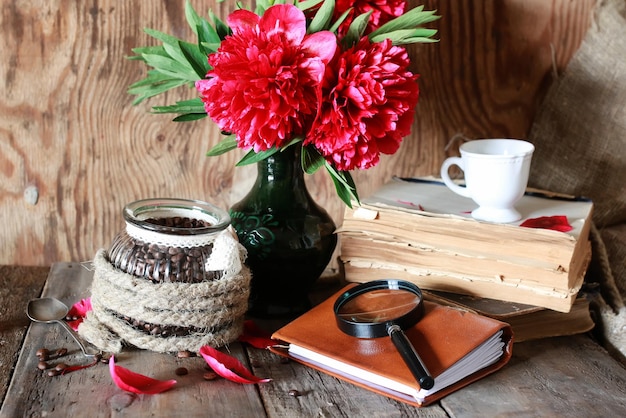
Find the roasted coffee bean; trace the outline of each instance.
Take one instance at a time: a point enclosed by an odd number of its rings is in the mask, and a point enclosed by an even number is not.
[[[41,348],[37,350],[36,355],[36,356],[41,358],[42,357],[47,357],[49,354],[49,350],[45,348]]]
[[[301,393],[299,391],[295,389],[292,389],[288,391],[289,396],[297,397],[301,396]]]
[[[56,357],[56,358],[61,357],[66,355],[68,351],[66,348],[59,348],[61,349],[57,349],[55,353]]]
[[[60,375],[61,373],[62,372],[55,369],[50,369],[49,371],[48,369],[47,375],[51,377]]]
[[[117,237],[109,252],[110,259],[114,266],[130,274],[147,279],[155,283],[179,282],[188,283],[196,283],[220,279],[223,275],[223,271],[205,271],[204,266],[213,249],[213,244],[192,248],[168,246],[142,242],[122,233]],[[183,235],[190,234],[184,229],[212,226],[207,221],[182,217],[172,217],[168,218],[151,218],[144,221],[158,225],[177,228],[176,233]]]
[[[40,361],[37,366],[39,370],[45,370],[51,367],[49,365],[48,363],[44,361]]]
[[[203,374],[203,379],[209,381],[214,380],[219,376],[214,371],[210,371]]]
[[[107,364],[109,363],[111,356],[110,354],[105,354],[101,356],[100,362]]]
[[[182,358],[188,358],[192,356],[192,354],[190,351],[184,350],[183,351],[179,351],[177,354],[177,357]]]
[[[55,367],[54,369],[60,372],[64,370],[68,367],[65,363],[58,363]]]
[[[188,373],[188,369],[184,367],[180,367],[175,370],[175,374],[179,376],[187,375]]]

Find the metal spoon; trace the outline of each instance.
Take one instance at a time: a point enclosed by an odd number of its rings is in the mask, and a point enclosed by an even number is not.
[[[92,352],[92,350],[87,350],[84,344],[75,333],[64,319],[69,311],[69,308],[61,301],[55,298],[48,297],[29,300],[27,308],[27,316],[33,321],[43,323],[58,323],[62,325],[64,329],[68,332],[80,347],[83,353],[87,357],[93,357],[100,353],[98,352]]]

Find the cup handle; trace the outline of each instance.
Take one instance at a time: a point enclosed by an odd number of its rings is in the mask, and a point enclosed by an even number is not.
[[[471,197],[467,188],[466,187],[462,187],[454,183],[449,176],[448,170],[451,166],[456,165],[462,170],[464,171],[464,167],[462,158],[458,157],[449,157],[444,161],[442,165],[440,174],[442,179],[447,187],[454,192],[462,196],[470,198]]]

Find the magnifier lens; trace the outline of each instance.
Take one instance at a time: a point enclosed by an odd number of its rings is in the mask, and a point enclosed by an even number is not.
[[[337,315],[344,320],[361,323],[374,323],[387,322],[401,317],[411,312],[418,306],[421,301],[420,297],[414,293],[403,289],[378,289],[357,295],[338,307],[337,311]]]

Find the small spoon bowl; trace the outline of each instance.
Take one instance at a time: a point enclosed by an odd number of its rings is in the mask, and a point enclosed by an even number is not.
[[[80,347],[83,354],[87,357],[93,357],[101,353],[86,349],[84,342],[82,342],[64,319],[69,311],[69,308],[61,301],[55,298],[49,297],[43,298],[33,299],[28,302],[27,310],[26,312],[28,316],[32,321],[42,323],[59,323],[72,337]]]

